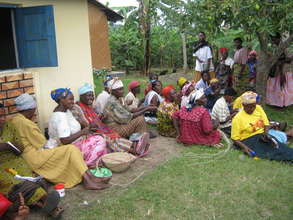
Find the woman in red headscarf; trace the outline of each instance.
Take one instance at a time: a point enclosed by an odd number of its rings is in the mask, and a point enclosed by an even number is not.
[[[173,125],[172,115],[175,111],[179,110],[179,106],[176,101],[177,96],[175,88],[171,85],[169,85],[162,90],[162,95],[163,95],[165,99],[164,100],[160,105],[157,112],[158,122],[158,131],[160,135],[170,137],[176,137],[176,131]]]

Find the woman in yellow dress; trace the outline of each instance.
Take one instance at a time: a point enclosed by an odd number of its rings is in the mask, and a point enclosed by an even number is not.
[[[66,188],[70,188],[82,182],[83,182],[85,188],[94,190],[103,189],[108,186],[103,183],[98,183],[94,176],[89,171],[83,159],[82,153],[73,145],[63,145],[59,147],[51,149],[42,149],[46,142],[46,139],[36,124],[31,119],[33,118],[36,108],[36,103],[33,97],[26,93],[25,93],[15,99],[15,103],[19,113],[7,122],[9,125],[9,130],[6,136],[6,140],[15,143],[22,148],[22,157],[33,171],[47,180],[55,184],[58,183],[64,183]],[[5,128],[3,132],[5,134]]]

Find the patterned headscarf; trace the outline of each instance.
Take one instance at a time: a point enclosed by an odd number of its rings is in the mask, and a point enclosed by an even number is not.
[[[210,84],[214,83],[218,83],[220,81],[216,78],[214,78],[210,80]]]
[[[185,96],[186,94],[186,93],[190,87],[191,86],[193,86],[193,83],[189,82],[183,86],[182,91],[182,95]]]
[[[204,90],[202,89],[200,89],[195,91],[190,95],[189,102],[186,107],[186,108],[189,112],[196,104],[196,101],[203,97],[204,93]]]
[[[65,98],[69,95],[72,94],[71,90],[68,88],[57,88],[59,89],[52,90],[51,93],[51,97],[54,101],[58,103],[61,98]]]
[[[36,102],[33,96],[32,96],[27,93],[25,93],[17,97],[14,101],[15,104],[18,111],[22,111],[31,109],[35,109],[37,105],[36,106]]]
[[[123,84],[123,82],[117,77],[114,78],[107,83],[109,89],[112,90],[118,89],[124,87]]]
[[[257,94],[251,91],[247,91],[249,92],[246,92],[241,96],[242,104],[255,104],[257,101]]]

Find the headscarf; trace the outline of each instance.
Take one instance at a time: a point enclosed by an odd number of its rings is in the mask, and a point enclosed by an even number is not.
[[[187,81],[188,80],[184,77],[179,77],[177,81],[178,84],[181,89],[182,87]]]
[[[183,86],[182,91],[182,95],[185,96],[186,94],[186,93],[190,87],[191,86],[193,86],[193,83],[189,82]]]
[[[220,48],[220,53],[222,53],[222,54],[228,51],[228,49],[226,48]]]
[[[164,88],[163,88],[162,93],[163,97],[164,95],[165,101],[170,102],[169,97],[170,91],[174,89],[175,89],[173,85],[169,85],[167,86]]]
[[[257,52],[254,50],[253,50],[249,52],[249,55],[253,55],[257,56]]]
[[[113,79],[113,76],[111,75],[106,75],[103,82],[104,87],[108,88],[108,82]]]
[[[199,100],[204,94],[204,90],[202,89],[200,89],[195,91],[190,95],[189,100],[189,102],[186,107],[189,112],[195,105],[197,100]]]
[[[257,94],[251,91],[248,91],[241,95],[242,104],[255,104],[257,101]]]
[[[72,94],[71,90],[68,88],[57,88],[59,89],[52,90],[51,93],[51,97],[54,101],[58,103],[61,98],[65,98],[69,95]]]
[[[138,81],[133,81],[129,83],[128,86],[129,91],[130,91],[139,86],[140,84],[140,82]]]
[[[214,83],[218,83],[220,81],[216,78],[214,78],[210,80],[210,84]]]
[[[93,92],[94,91],[93,86],[88,83],[85,83],[83,86],[78,89],[79,96],[80,95],[81,95],[85,94],[89,92]]]
[[[27,93],[25,93],[17,97],[14,101],[15,104],[18,111],[22,111],[31,109],[35,109],[37,107],[36,102],[33,96],[32,96]]]
[[[118,79],[120,78],[116,77],[114,78],[109,81],[108,82],[107,84],[109,89],[112,90],[118,89],[124,87],[123,84],[124,83],[120,80]]]

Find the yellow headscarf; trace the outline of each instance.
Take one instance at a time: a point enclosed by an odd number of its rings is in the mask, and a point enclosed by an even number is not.
[[[180,87],[181,88],[187,81],[188,80],[184,77],[179,77],[177,81],[177,82]]]
[[[218,83],[220,81],[216,78],[214,78],[210,80],[210,84],[213,83]]]

